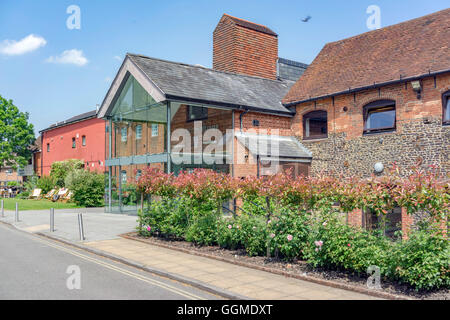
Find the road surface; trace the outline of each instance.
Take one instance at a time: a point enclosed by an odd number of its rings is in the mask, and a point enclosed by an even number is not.
[[[62,299],[66,300],[79,299],[95,300],[100,299],[180,299],[187,300],[210,299],[220,299],[218,297],[195,288],[139,270],[81,250],[17,230],[0,223],[0,299]]]

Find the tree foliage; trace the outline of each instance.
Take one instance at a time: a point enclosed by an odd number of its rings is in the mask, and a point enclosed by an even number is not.
[[[14,105],[12,100],[7,100],[0,95],[0,169],[4,166],[10,166],[15,170],[26,165],[31,156],[31,151],[30,146],[35,140],[33,125],[27,121],[30,119],[28,113],[20,112],[18,108]]]

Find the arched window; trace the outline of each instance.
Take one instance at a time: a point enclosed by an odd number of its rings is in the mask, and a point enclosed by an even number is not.
[[[364,133],[368,133],[388,131],[394,131],[396,127],[396,116],[395,101],[391,100],[378,100],[368,104],[363,107],[364,127]]]
[[[443,124],[450,124],[450,90],[443,94]]]
[[[303,139],[314,139],[327,138],[327,112],[322,110],[318,111],[313,111],[303,115]]]

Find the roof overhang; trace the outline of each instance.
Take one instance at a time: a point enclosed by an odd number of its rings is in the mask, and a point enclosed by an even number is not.
[[[383,87],[388,85],[392,85],[402,83],[418,80],[428,77],[436,76],[447,73],[450,73],[450,69],[443,70],[432,72],[430,71],[427,73],[415,76],[402,78],[394,80],[387,81],[365,86],[357,87],[342,91],[318,96],[291,102],[286,103],[282,103],[286,108],[291,107],[299,104],[333,97],[341,95],[354,93],[366,90],[374,89]],[[301,77],[300,79],[297,81],[301,81]]]
[[[97,116],[99,118],[105,118],[109,116],[116,101],[129,75],[131,74],[156,102],[162,102],[166,100],[165,94],[128,56],[126,56],[107,93],[102,103]]]

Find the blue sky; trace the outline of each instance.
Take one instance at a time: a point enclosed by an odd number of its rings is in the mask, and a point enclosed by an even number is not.
[[[0,95],[13,101],[23,111],[29,112],[31,121],[35,126],[35,133],[55,122],[63,120],[77,114],[95,109],[96,104],[101,103],[117,71],[126,52],[138,53],[158,58],[212,67],[212,33],[221,16],[225,13],[265,25],[279,34],[279,56],[307,63],[311,63],[325,43],[338,40],[368,31],[366,21],[369,16],[366,12],[368,5],[378,5],[381,10],[381,27],[387,26],[447,8],[448,0],[405,0],[390,1],[386,0],[308,1],[231,0],[151,1],[116,0],[102,1],[98,0],[44,1],[0,0]],[[81,29],[69,30],[65,24],[69,15],[65,10],[71,5],[77,5],[81,10]],[[31,35],[27,42],[34,50],[29,51],[17,49],[15,55],[5,54],[7,45]],[[76,50],[67,52],[68,60],[58,60],[65,50]],[[307,24],[300,20],[308,15],[313,16]],[[56,63],[65,61],[78,63]]]

